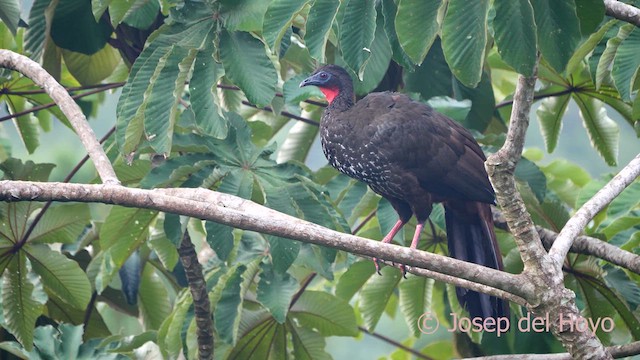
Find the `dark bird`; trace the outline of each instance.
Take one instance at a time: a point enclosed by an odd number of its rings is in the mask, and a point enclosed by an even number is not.
[[[388,200],[399,215],[399,219],[382,241],[388,244],[400,229],[415,215],[418,223],[410,248],[416,248],[425,223],[431,213],[433,202],[444,204],[449,253],[454,258],[502,270],[503,266],[493,226],[490,204],[495,204],[495,195],[484,166],[485,155],[471,134],[463,126],[426,105],[399,93],[385,92],[371,93],[356,103],[352,79],[344,69],[336,65],[327,65],[320,68],[302,82],[300,86],[316,85],[325,95],[328,105],[321,119],[320,130],[323,151],[330,164],[344,174],[364,182],[375,192]],[[508,303],[498,298],[457,287],[456,292],[461,305],[467,309],[472,317],[509,317]]]

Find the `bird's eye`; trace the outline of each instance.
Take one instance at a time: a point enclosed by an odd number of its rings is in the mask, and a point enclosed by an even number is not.
[[[322,79],[324,79],[328,78],[328,74],[324,72],[323,72],[319,74],[319,77]]]

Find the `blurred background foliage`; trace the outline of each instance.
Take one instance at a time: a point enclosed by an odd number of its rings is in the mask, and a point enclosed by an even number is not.
[[[462,0],[92,0],[9,0],[0,3],[0,40],[2,47],[30,56],[69,89],[91,121],[126,187],[204,187],[244,197],[275,209],[344,232],[379,240],[396,221],[392,208],[364,186],[327,167],[318,142],[318,122],[323,109],[320,92],[297,86],[319,63],[340,63],[352,72],[359,97],[373,91],[403,91],[469,127],[488,153],[504,142],[517,73],[532,75],[537,52],[541,54],[535,103],[524,156],[515,174],[535,224],[558,232],[572,213],[640,150],[640,75],[640,29],[607,16],[601,0],[466,1]],[[542,353],[564,351],[550,333],[512,331],[499,337],[491,333],[452,334],[446,330],[454,314],[463,315],[449,286],[416,276],[403,281],[397,269],[385,268],[382,276],[375,276],[372,264],[344,252],[147,210],[83,204],[3,203],[0,245],[2,351],[17,357],[102,358],[196,355],[194,310],[175,248],[187,228],[204,266],[215,323],[216,359],[277,358],[314,359],[339,358],[439,359],[486,354]],[[95,174],[63,115],[30,79],[2,69],[0,155],[5,179],[94,182]],[[585,317],[614,319],[614,331],[596,333],[606,345],[640,340],[640,275],[589,256],[570,254],[565,265],[566,285],[574,291]],[[638,254],[640,244],[640,185],[636,182],[591,222],[584,233]],[[431,217],[436,228],[424,233],[421,249],[447,254],[442,208],[436,207]],[[519,273],[523,266],[510,234],[498,231],[507,272]],[[426,311],[435,314],[443,326],[434,335],[421,334],[418,320]],[[412,232],[411,228],[395,238],[401,245]],[[515,322],[525,310],[512,307]]]

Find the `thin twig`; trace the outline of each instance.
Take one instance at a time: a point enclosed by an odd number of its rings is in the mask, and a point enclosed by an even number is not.
[[[390,344],[397,348],[399,348],[405,351],[410,353],[418,358],[426,360],[432,360],[434,359],[417,351],[407,346],[379,333],[367,330],[364,326],[358,326],[359,330],[371,336],[381,340]]]
[[[38,105],[26,110],[8,115],[6,116],[0,117],[0,122],[13,119],[21,116],[39,111],[53,107],[57,105],[54,101],[46,104]],[[105,87],[101,88],[85,92],[86,93],[72,95],[71,98],[75,100],[88,96],[105,91],[116,87]]]

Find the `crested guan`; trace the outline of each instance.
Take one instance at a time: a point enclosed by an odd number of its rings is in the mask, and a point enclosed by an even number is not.
[[[367,183],[372,190],[388,200],[399,215],[399,219],[382,241],[388,243],[409,219],[415,214],[418,223],[410,248],[416,248],[425,223],[431,212],[434,201],[444,204],[449,253],[455,258],[502,270],[503,266],[493,226],[490,204],[495,203],[495,195],[484,167],[485,155],[473,137],[463,126],[426,105],[412,100],[404,94],[388,92],[371,93],[356,103],[351,76],[338,65],[325,65],[301,82],[300,87],[314,85],[320,88],[329,103],[321,119],[320,130],[323,151],[330,164],[344,174]],[[469,311],[471,317],[509,317],[508,303],[498,298],[457,287],[456,291],[460,304]]]

